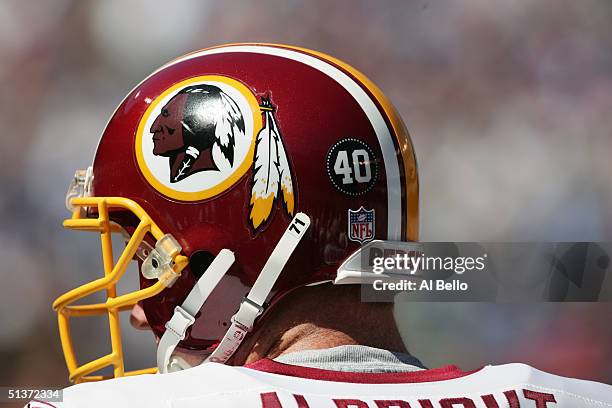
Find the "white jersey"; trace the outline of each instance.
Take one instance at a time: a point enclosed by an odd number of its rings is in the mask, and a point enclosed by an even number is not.
[[[562,377],[546,373],[523,364],[511,364],[496,366],[487,366],[473,372],[464,372],[454,366],[404,373],[350,373],[289,365],[270,360],[262,360],[248,367],[234,367],[213,363],[209,363],[183,371],[169,374],[127,377],[100,382],[75,385],[64,390],[63,403],[43,404],[31,403],[30,407],[103,408],[137,407],[192,408],[227,408],[231,407],[250,408],[485,408],[549,408],[558,407],[579,408],[584,407],[603,408],[612,407],[612,386],[600,383]]]

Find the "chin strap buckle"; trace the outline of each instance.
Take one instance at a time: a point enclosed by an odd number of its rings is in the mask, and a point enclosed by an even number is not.
[[[165,324],[165,328],[169,330],[175,334],[178,339],[182,340],[185,338],[187,329],[195,322],[195,317],[193,316],[180,306],[176,306],[172,318]]]
[[[250,332],[253,328],[255,320],[263,313],[264,307],[253,301],[247,297],[244,297],[241,302],[240,307],[237,313],[231,318],[231,322],[237,325],[238,327],[247,332]]]

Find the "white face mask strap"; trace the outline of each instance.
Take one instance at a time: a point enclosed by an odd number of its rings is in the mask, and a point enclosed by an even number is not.
[[[231,319],[232,323],[226,334],[212,354],[204,362],[215,362],[224,363],[231,357],[240,345],[248,332],[252,331],[256,318],[263,313],[265,302],[274,285],[287,262],[301,240],[310,225],[310,218],[305,214],[298,212],[277,244],[267,261],[247,296],[242,300],[239,310]]]
[[[176,306],[173,316],[165,325],[166,329],[158,345],[157,352],[157,363],[159,373],[164,373],[181,370],[190,366],[181,359],[171,356],[179,342],[185,338],[186,330],[194,323],[196,315],[210,294],[218,284],[234,262],[235,258],[233,252],[224,248],[219,253],[203,274],[191,291],[181,306]]]

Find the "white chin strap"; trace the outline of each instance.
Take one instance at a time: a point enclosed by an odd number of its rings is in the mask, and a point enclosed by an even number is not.
[[[171,356],[180,341],[184,339],[187,329],[194,323],[196,315],[208,297],[229,269],[235,260],[234,254],[230,250],[222,249],[197,282],[181,306],[176,306],[172,317],[165,325],[166,329],[162,337],[159,342],[157,350],[157,363],[159,372],[164,373],[182,370],[190,366],[181,358]]]
[[[288,260],[305,234],[310,224],[310,217],[298,212],[277,244],[267,261],[247,296],[242,301],[238,311],[231,319],[232,324],[223,338],[213,352],[204,362],[215,362],[224,363],[232,356],[244,339],[247,333],[252,330],[256,319],[265,311],[263,306],[274,285]],[[213,261],[191,291],[181,306],[177,306],[172,317],[165,325],[166,329],[158,345],[157,354],[158,373],[164,373],[182,370],[191,366],[182,359],[172,354],[179,342],[185,338],[186,331],[195,321],[195,316],[201,308],[208,297],[234,262],[234,253],[224,248]]]

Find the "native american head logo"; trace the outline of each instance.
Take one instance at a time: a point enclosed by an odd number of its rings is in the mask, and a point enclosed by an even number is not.
[[[234,160],[234,150],[237,138],[245,138],[245,127],[243,115],[235,101],[218,87],[212,85],[202,84],[187,87],[181,90],[167,103],[163,107],[151,126],[150,131],[154,145],[153,154],[169,158],[170,177],[169,182],[175,183],[201,171],[220,171],[213,154],[213,147],[217,145],[223,157],[232,167]]]
[[[213,197],[229,189],[251,169],[250,196],[248,200],[248,221],[255,232],[263,228],[272,215],[274,208],[280,208],[288,215],[293,215],[295,207],[294,188],[294,178],[275,115],[276,109],[269,96],[257,96],[241,82],[224,76],[211,75],[192,78],[172,86],[151,102],[139,124],[135,144],[137,161],[144,177],[159,192],[169,197],[182,201],[197,201]]]

